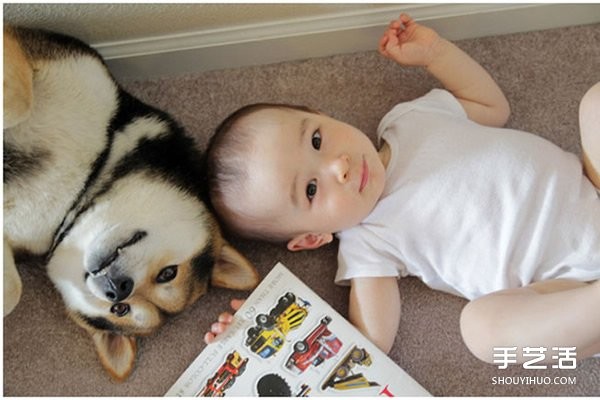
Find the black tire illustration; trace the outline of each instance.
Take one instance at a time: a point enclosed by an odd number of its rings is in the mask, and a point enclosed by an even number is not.
[[[274,320],[271,316],[264,314],[258,314],[256,318],[256,322],[258,326],[264,329],[271,329],[274,325]]]
[[[247,333],[247,337],[245,341],[245,345],[250,347],[260,333],[260,328],[252,327],[248,329]]]
[[[304,341],[299,341],[294,344],[294,351],[301,354],[306,352],[308,350],[308,346],[306,342]]]
[[[265,397],[292,397],[291,389],[287,382],[280,376],[276,374],[267,374],[262,377],[258,380],[256,388],[258,396]]]
[[[279,299],[277,304],[270,312],[270,316],[274,318],[275,318],[279,315],[291,304],[295,302],[296,298],[296,297],[293,293],[289,292],[286,293],[286,294]]]
[[[363,349],[362,349],[357,348],[353,349],[350,356],[352,361],[356,363],[359,363],[363,361],[365,357],[365,353]]]
[[[335,374],[337,378],[342,379],[348,376],[350,371],[348,367],[346,366],[341,366],[336,370],[336,372]]]

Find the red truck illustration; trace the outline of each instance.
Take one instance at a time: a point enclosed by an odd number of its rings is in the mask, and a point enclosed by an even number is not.
[[[240,354],[236,351],[234,351],[228,355],[225,361],[211,378],[207,380],[207,383],[201,391],[196,395],[199,397],[222,397],[225,395],[225,391],[233,385],[236,378],[242,374],[245,371],[248,358],[242,358]]]
[[[308,334],[303,340],[299,341],[294,344],[294,351],[288,359],[285,365],[287,368],[297,373],[301,373],[311,366],[317,366],[321,364],[326,360],[336,355],[342,346],[342,342],[327,328],[331,320],[330,316],[326,316],[320,321],[319,325]]]

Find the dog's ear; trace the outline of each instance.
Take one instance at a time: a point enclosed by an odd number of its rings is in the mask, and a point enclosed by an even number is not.
[[[240,253],[228,243],[224,242],[218,255],[212,272],[211,281],[212,285],[219,287],[238,290],[249,290],[255,288],[259,281],[259,275],[255,267]]]
[[[113,378],[119,382],[124,381],[129,375],[133,369],[137,350],[136,340],[134,337],[122,335],[106,331],[96,332],[91,334],[98,354],[101,362],[105,369]]]

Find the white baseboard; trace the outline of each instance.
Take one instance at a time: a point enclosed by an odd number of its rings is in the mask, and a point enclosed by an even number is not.
[[[226,29],[197,31],[184,34],[156,37],[120,42],[104,43],[93,45],[106,59],[111,70],[118,79],[138,79],[244,66],[265,64],[361,51],[374,50],[385,26],[401,12],[409,12],[414,19],[435,29],[443,36],[451,40],[455,40],[600,22],[600,4],[476,4],[431,4],[391,5],[383,9],[328,15],[316,18],[302,18],[266,24],[241,26]]]

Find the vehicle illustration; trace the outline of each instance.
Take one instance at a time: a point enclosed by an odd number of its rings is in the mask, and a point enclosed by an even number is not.
[[[237,377],[241,375],[245,371],[248,360],[248,358],[244,358],[236,351],[228,354],[225,361],[211,378],[207,380],[207,384],[205,386],[197,395],[199,397],[222,397],[225,395],[225,391],[233,385]]]
[[[277,353],[282,347],[285,342],[286,335],[292,330],[298,328],[307,317],[310,303],[295,296],[295,294],[288,292],[278,300],[277,305],[267,314],[257,314],[256,321],[257,325],[248,329],[245,344],[249,347],[251,351],[257,354],[262,358],[266,359]]]
[[[310,397],[311,387],[307,384],[301,384],[300,390],[295,395],[295,397]]]
[[[378,382],[371,382],[361,373],[350,375],[354,367],[358,365],[367,367],[371,365],[372,361],[370,355],[365,349],[354,346],[347,355],[338,364],[322,385],[320,389],[325,390],[328,388],[332,388],[336,390],[350,390],[370,387],[373,386],[379,386]]]
[[[321,321],[318,326],[309,333],[303,340],[299,341],[294,344],[294,351],[287,360],[285,366],[289,369],[299,374],[303,372],[312,365],[316,367],[321,364],[326,360],[336,355],[342,346],[342,342],[327,328],[332,319],[327,315]]]

